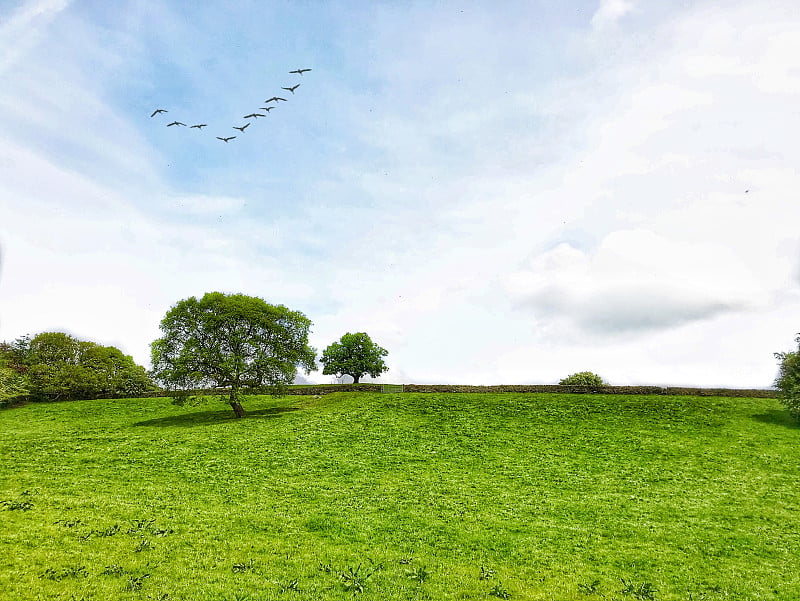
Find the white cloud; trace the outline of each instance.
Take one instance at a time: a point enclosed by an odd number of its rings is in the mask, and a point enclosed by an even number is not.
[[[600,29],[612,25],[634,9],[634,3],[630,0],[600,0],[598,7],[592,17],[591,21],[593,28]]]
[[[505,283],[512,297],[540,318],[566,319],[587,332],[605,334],[665,328],[696,320],[709,319],[722,312],[755,308],[767,302],[768,292],[760,288],[756,279],[732,251],[724,246],[670,239],[647,230],[617,230],[605,237],[597,248],[590,252],[584,252],[563,244],[533,259],[527,269],[509,275]]]

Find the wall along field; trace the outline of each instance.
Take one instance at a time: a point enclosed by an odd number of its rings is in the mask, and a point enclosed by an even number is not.
[[[243,404],[249,415],[237,421],[228,406],[215,400],[193,408],[178,408],[165,399],[100,400],[28,405],[0,412],[0,590],[4,600],[56,599],[61,600],[152,599],[166,600],[365,599],[656,599],[661,600],[800,599],[800,431],[776,400],[744,398],[530,394],[408,394],[336,393],[320,397],[253,397]]]

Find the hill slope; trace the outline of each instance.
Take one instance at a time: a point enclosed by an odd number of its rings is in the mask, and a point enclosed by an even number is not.
[[[0,517],[0,588],[8,599],[228,599],[348,599],[361,589],[363,599],[599,599],[601,594],[608,599],[800,599],[800,461],[800,433],[775,400],[647,396],[520,394],[405,394],[337,393],[317,399],[308,397],[256,398],[245,404],[249,416],[237,421],[226,405],[214,402],[186,410],[162,398],[29,405],[0,413]]]

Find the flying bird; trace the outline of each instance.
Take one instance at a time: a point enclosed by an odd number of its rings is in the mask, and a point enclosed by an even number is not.
[[[227,143],[228,141],[236,138],[236,136],[224,137],[219,137],[217,136],[216,138],[222,141]]]
[[[288,72],[291,74],[296,73],[302,76],[303,73],[306,72],[313,70],[309,68],[305,68],[303,69],[299,69]]]
[[[254,118],[263,117],[264,115],[257,113],[252,113],[250,114],[243,117],[243,118],[247,119],[248,118]]]
[[[286,99],[278,97],[273,97],[263,102],[267,103],[275,101],[286,101]]]
[[[150,116],[151,118],[155,116],[156,114],[168,112],[167,110],[163,109],[156,109]]]
[[[168,126],[166,127],[177,125],[186,126],[186,124],[181,122],[175,121],[166,125]]]
[[[262,107],[259,109],[267,112],[267,113],[275,108],[275,107],[270,106],[272,107]]]
[[[295,86],[291,87],[282,87],[282,89],[289,91],[293,94],[294,94],[294,90],[302,84],[296,84]]]
[[[206,124],[198,124],[190,126],[190,128],[194,128],[203,129],[201,128],[207,126],[207,124]]]
[[[233,128],[238,130],[242,132],[248,127],[249,127],[250,123],[247,123],[247,124],[241,127],[233,126]]]

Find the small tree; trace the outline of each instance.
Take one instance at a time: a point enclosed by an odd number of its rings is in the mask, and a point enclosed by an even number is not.
[[[783,403],[794,418],[800,420],[800,333],[795,339],[798,344],[798,350],[793,352],[774,353],[775,357],[780,361],[779,372],[774,385],[780,391]]]
[[[568,376],[559,381],[559,385],[576,386],[599,387],[607,385],[600,376],[588,371],[583,372],[579,372]]]
[[[323,375],[350,375],[356,384],[366,373],[375,378],[388,369],[381,357],[388,355],[388,351],[374,343],[366,333],[348,333],[342,336],[339,342],[334,342],[325,349],[320,360],[324,365]]]
[[[192,297],[180,301],[169,310],[159,326],[164,335],[151,344],[154,377],[175,393],[174,399],[180,404],[192,388],[230,388],[228,401],[237,417],[242,417],[245,413],[240,403],[241,389],[268,387],[275,394],[294,380],[299,365],[308,373],[315,368],[315,350],[307,345],[311,321],[303,314],[280,305],[270,305],[260,298],[237,294],[210,292],[199,299]]]

